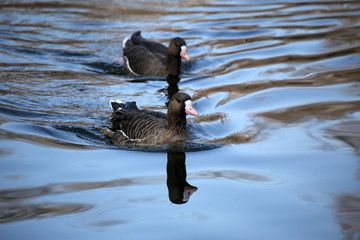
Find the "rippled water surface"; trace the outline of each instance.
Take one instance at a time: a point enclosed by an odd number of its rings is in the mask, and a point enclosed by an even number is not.
[[[120,239],[215,239],[358,239],[360,235],[359,151],[360,145],[360,1],[218,1],[214,0],[184,1],[18,1],[0,2],[0,233],[2,239]],[[102,132],[103,127],[109,127],[110,99],[137,101],[138,106],[166,112],[166,103],[171,95],[180,90],[192,95],[194,106],[200,114],[198,118],[188,117],[189,127],[194,140],[184,151],[169,152],[163,147],[137,149],[116,147]],[[133,77],[123,75],[122,40],[140,29],[145,37],[168,44],[171,38],[178,36],[186,40],[191,61],[185,63],[185,72],[178,83],[165,78]]]

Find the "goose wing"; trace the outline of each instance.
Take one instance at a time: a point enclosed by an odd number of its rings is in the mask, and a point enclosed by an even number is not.
[[[168,48],[162,44],[158,42],[147,39],[142,37],[141,35],[141,31],[136,31],[138,32],[134,32],[131,37],[131,40],[134,45],[137,45],[145,47],[147,49],[160,57],[164,57],[166,59]]]
[[[112,130],[114,133],[113,137],[117,145],[122,145],[131,141],[135,141],[139,143],[159,143],[165,134],[167,129],[166,115],[161,113],[143,110],[125,109],[121,109],[113,112],[111,121],[113,126]]]
[[[162,59],[144,47],[142,46],[134,45],[124,49],[124,62],[125,66],[132,74],[137,75],[160,76],[164,74],[166,66]]]

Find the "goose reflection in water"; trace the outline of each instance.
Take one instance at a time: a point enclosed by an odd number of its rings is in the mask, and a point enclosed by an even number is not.
[[[168,86],[165,90],[165,95],[166,95],[168,99],[168,103],[167,101],[166,106],[168,106],[168,104],[173,95],[179,92],[178,83],[180,80],[181,79],[177,76],[168,76],[166,80],[167,80]]]
[[[169,194],[169,198],[172,203],[178,204],[182,204],[187,203],[193,193],[197,191],[198,188],[189,184],[186,180],[187,175],[186,172],[186,168],[185,161],[186,157],[185,152],[168,152],[167,157],[167,185]]]

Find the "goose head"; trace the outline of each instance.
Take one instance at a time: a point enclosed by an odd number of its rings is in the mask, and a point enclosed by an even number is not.
[[[179,37],[176,37],[171,41],[169,46],[168,49],[168,55],[179,57],[178,56],[189,61],[190,59],[190,58],[187,53],[187,48],[185,40]]]

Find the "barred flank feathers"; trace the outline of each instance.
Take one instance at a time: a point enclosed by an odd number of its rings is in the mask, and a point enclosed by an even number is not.
[[[111,118],[113,135],[114,142],[118,145],[133,144],[158,144],[167,143],[172,141],[185,140],[190,139],[187,131],[186,124],[185,102],[191,99],[186,93],[176,93],[173,97],[168,108],[168,114],[147,110],[142,110],[138,109],[135,102],[117,103],[121,106],[113,106],[114,111]]]

